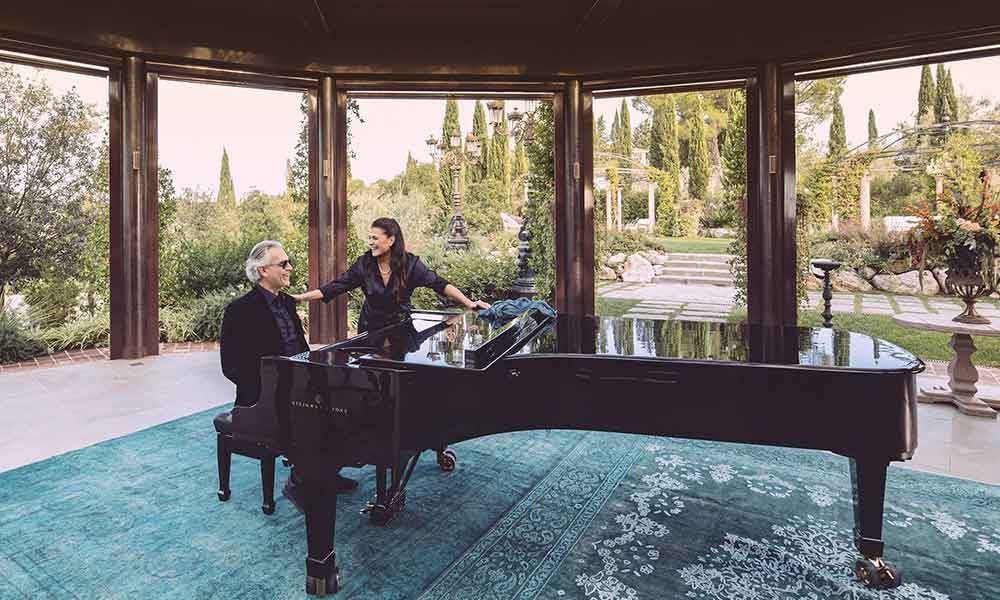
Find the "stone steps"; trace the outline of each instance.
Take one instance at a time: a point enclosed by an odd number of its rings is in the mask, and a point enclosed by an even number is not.
[[[662,275],[657,275],[653,277],[653,282],[660,283],[673,283],[689,285],[711,285],[727,287],[731,287],[734,285],[732,277],[688,276]]]
[[[713,267],[709,268],[703,266],[685,267],[676,267],[672,264],[661,267],[659,274],[663,276],[676,276],[680,277],[691,276],[718,277],[731,279],[731,271],[727,268],[717,268]]]
[[[666,253],[666,256],[669,261],[686,261],[720,263],[729,264],[735,255],[721,254],[678,253]]]

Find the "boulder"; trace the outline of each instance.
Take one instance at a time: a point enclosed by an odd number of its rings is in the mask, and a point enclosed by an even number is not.
[[[819,279],[813,276],[810,276],[802,279],[805,289],[810,290],[822,290],[822,284]]]
[[[653,267],[655,275],[663,275],[667,270],[667,266],[657,265],[654,264],[654,267]]]
[[[709,228],[704,231],[704,236],[711,238],[731,238],[735,237],[735,233],[732,229],[726,228]]]
[[[900,282],[898,276],[894,274],[878,274],[873,277],[871,283],[877,289],[882,291],[895,292],[900,291]]]
[[[876,270],[870,267],[865,266],[858,272],[862,277],[868,281],[871,281],[873,277],[877,274]]]
[[[605,262],[606,265],[612,267],[623,264],[626,260],[626,255],[623,253],[617,253],[617,254],[610,256]]]
[[[868,281],[853,270],[842,266],[840,269],[834,270],[831,274],[831,280],[833,289],[837,291],[862,292],[872,291],[873,287]]]
[[[919,270],[912,270],[898,275],[898,279],[900,283],[899,293],[910,294],[935,295],[940,294],[941,289],[933,274],[929,271],[925,270],[922,277],[923,281],[923,286],[921,289],[921,276]]]
[[[636,283],[647,283],[651,282],[655,274],[652,264],[646,259],[638,254],[633,254],[627,258],[624,272],[621,279],[625,282]]]
[[[617,280],[617,273],[612,269],[606,266],[601,266],[598,277],[600,280],[607,281],[613,281]]]

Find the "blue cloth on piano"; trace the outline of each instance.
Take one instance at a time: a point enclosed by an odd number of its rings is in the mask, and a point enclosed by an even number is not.
[[[501,300],[492,304],[490,309],[478,311],[478,316],[483,319],[497,324],[504,323],[531,309],[536,309],[551,317],[556,317],[556,312],[549,304],[544,301],[533,300],[529,298],[519,298],[508,300]]]

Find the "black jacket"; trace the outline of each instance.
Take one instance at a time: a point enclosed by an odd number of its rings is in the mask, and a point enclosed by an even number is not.
[[[378,329],[400,318],[412,310],[410,300],[413,293],[418,287],[427,287],[442,295],[449,282],[430,269],[415,254],[407,253],[405,285],[401,285],[401,280],[398,273],[393,272],[387,285],[383,281],[379,272],[377,261],[369,251],[361,255],[349,269],[338,278],[321,286],[324,302],[329,302],[338,295],[360,287],[366,296],[359,318],[358,332],[363,332]]]
[[[262,294],[255,286],[245,295],[231,302],[225,310],[220,337],[221,364],[224,375],[237,386],[235,405],[248,406],[256,403],[260,392],[260,359],[264,356],[281,355],[282,346],[280,333],[275,318]],[[302,324],[295,310],[296,301],[282,291],[279,296],[301,337],[301,346],[308,348],[302,328]]]

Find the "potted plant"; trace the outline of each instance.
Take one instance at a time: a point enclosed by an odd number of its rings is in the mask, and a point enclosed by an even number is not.
[[[913,213],[920,220],[910,232],[908,242],[914,262],[920,270],[921,278],[928,258],[935,258],[947,266],[945,285],[948,292],[959,296],[966,305],[964,311],[953,319],[959,323],[988,324],[989,320],[975,312],[976,298],[988,295],[997,289],[997,271],[995,264],[1000,236],[1000,206],[995,198],[990,198],[984,180],[984,192],[979,202],[971,202],[946,191],[932,208],[920,208]]]

